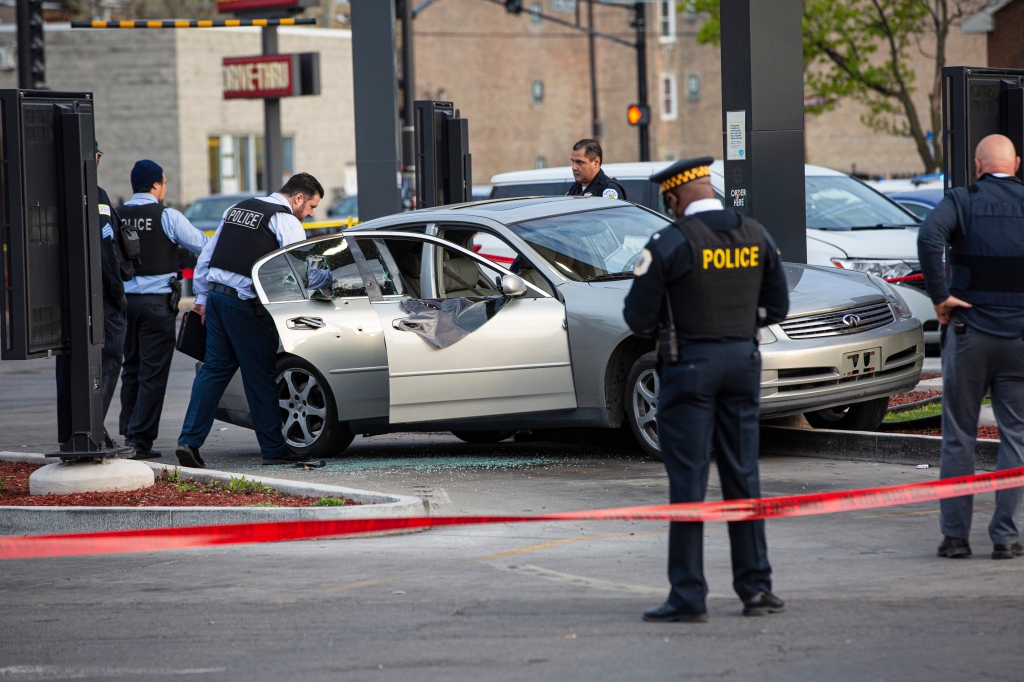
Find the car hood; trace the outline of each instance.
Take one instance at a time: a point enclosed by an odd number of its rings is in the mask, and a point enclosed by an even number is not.
[[[807,228],[807,237],[838,249],[849,258],[880,259],[902,259],[917,260],[917,238],[919,229],[915,227],[900,229],[873,229],[842,231]]]
[[[880,290],[873,285],[866,274],[834,268],[788,263],[785,267],[790,297],[789,318],[825,311],[857,306],[878,301],[884,301],[885,297]],[[604,282],[584,283],[566,283],[561,286],[591,286],[619,292],[624,297],[633,283],[631,279]]]

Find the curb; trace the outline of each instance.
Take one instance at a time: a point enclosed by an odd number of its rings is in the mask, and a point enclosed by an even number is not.
[[[236,508],[226,507],[50,507],[0,506],[0,535],[59,534],[242,523],[254,523],[276,521],[353,519],[376,517],[412,517],[429,515],[428,502],[416,497],[259,476],[246,476],[247,480],[257,481],[286,494],[304,497],[343,496],[362,504],[350,507]],[[150,462],[144,462],[158,474],[179,468],[181,478],[202,482],[228,482],[239,475],[220,471],[195,469]],[[51,461],[41,454],[0,452],[0,461],[36,463]],[[419,532],[425,529],[401,529],[393,531],[356,536],[363,537]]]
[[[766,426],[761,429],[761,456],[797,456],[827,459],[865,461],[900,464],[925,464],[939,467],[942,438],[938,436],[799,428]],[[976,467],[983,471],[995,471],[999,441],[978,439],[975,452]]]

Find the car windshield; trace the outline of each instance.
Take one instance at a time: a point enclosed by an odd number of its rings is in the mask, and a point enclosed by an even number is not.
[[[192,221],[214,221],[219,222],[227,209],[243,200],[245,197],[233,196],[216,196],[199,199],[192,203],[184,212],[185,217]]]
[[[805,180],[806,224],[808,228],[835,230],[869,229],[917,226],[917,220],[893,201],[853,178],[846,176],[807,176]]]
[[[533,220],[509,226],[512,231],[525,241],[565,277],[578,281],[589,281],[630,277],[640,252],[653,234],[669,225],[667,219],[635,206],[623,206]]]

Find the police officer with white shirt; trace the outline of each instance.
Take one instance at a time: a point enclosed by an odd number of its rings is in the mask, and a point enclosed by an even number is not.
[[[571,157],[572,170],[575,181],[566,196],[597,196],[614,199],[627,200],[625,189],[616,179],[608,177],[601,168],[603,160],[603,151],[599,143],[593,139],[581,139],[574,145]]]
[[[324,194],[322,185],[310,174],[298,172],[280,190],[270,196],[246,200],[227,210],[220,226],[200,256],[194,272],[193,287],[196,297],[193,310],[202,315],[206,330],[205,362],[194,381],[190,401],[176,451],[181,466],[203,468],[205,464],[199,451],[209,433],[222,395],[237,370],[241,368],[245,393],[264,464],[281,464],[304,461],[309,458],[288,453],[282,430],[276,380],[276,355],[280,339],[274,322],[257,300],[251,277],[253,264],[267,253],[305,239],[302,221],[313,214]],[[329,270],[310,269],[307,287],[314,289],[332,285],[332,276]]]
[[[706,492],[710,460],[714,454],[725,500],[760,497],[758,466],[759,432],[760,357],[756,339],[759,327],[784,320],[789,309],[788,289],[779,251],[762,225],[723,206],[710,183],[711,156],[679,161],[650,178],[659,185],[676,222],[651,237],[634,272],[635,279],[625,302],[624,319],[638,336],[660,339],[657,370],[660,383],[657,417],[659,444],[669,478],[671,503],[703,501]],[[673,522],[669,534],[669,577],[672,589],[665,603],[644,613],[646,622],[705,622],[707,586],[703,572],[703,523]],[[756,616],[784,611],[784,602],[771,593],[771,569],[767,556],[764,521],[729,522],[734,588],[744,604],[743,615]]]
[[[138,232],[141,254],[141,266],[136,268],[135,277],[125,284],[127,303],[127,330],[124,351],[119,429],[127,444],[135,449],[137,459],[160,458],[161,452],[152,449],[158,430],[174,348],[177,308],[181,287],[177,263],[178,246],[198,255],[209,239],[181,213],[163,205],[167,190],[167,181],[162,168],[150,159],[136,162],[131,172],[132,198],[116,211],[122,224],[133,227]]]

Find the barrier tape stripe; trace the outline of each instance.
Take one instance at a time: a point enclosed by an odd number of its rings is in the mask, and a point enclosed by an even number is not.
[[[70,23],[73,29],[168,29],[191,28],[252,27],[314,25],[317,21],[315,17],[300,17],[298,18],[264,19],[193,20],[148,20],[126,21],[75,21]]]
[[[453,516],[294,521],[216,525],[59,535],[13,536],[0,537],[0,559],[35,558],[140,552],[325,538],[406,529],[485,524],[565,521],[648,520],[684,522],[737,521],[815,515],[902,505],[995,491],[1024,486],[1023,467],[989,473],[903,485],[846,491],[739,500],[627,507],[527,516]]]

